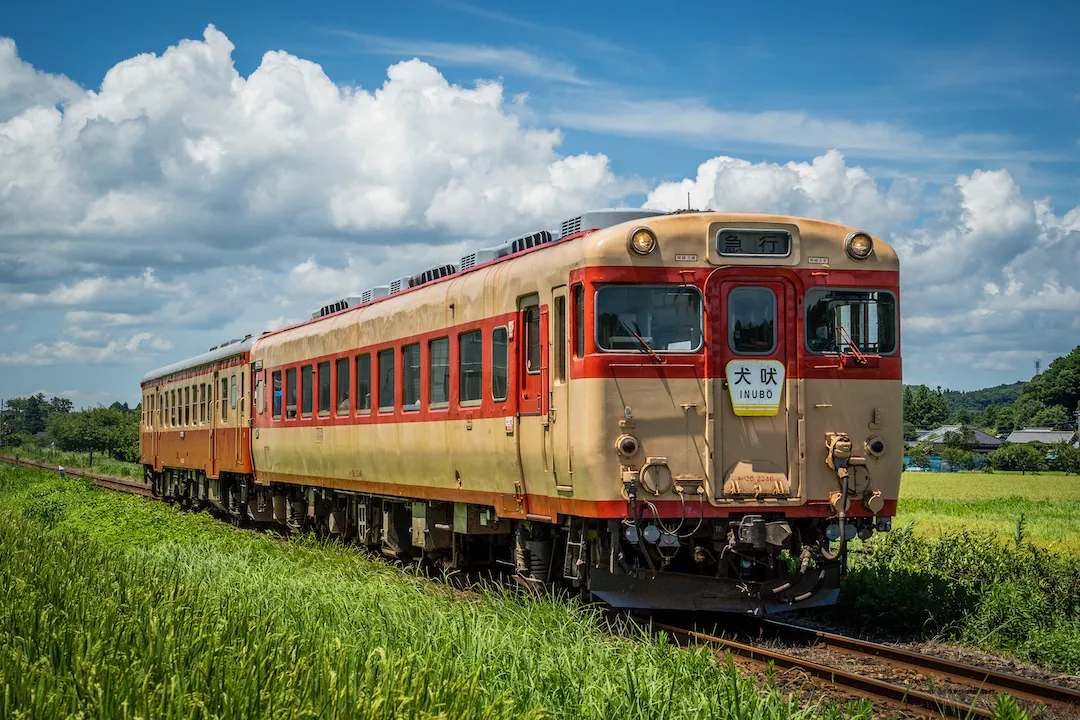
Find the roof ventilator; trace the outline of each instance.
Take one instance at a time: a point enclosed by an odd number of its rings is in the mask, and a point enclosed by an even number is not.
[[[362,292],[361,297],[361,304],[365,304],[372,301],[388,296],[390,293],[390,288],[387,284],[380,286],[376,286]]]
[[[510,242],[513,254],[540,245],[552,242],[553,238],[550,232],[545,230],[516,238]]]
[[[415,287],[448,276],[457,272],[457,266],[452,264],[445,264],[430,268],[409,278],[408,283],[409,288]]]
[[[312,313],[312,319],[323,317],[361,304],[361,298],[358,296],[351,296],[323,306]]]

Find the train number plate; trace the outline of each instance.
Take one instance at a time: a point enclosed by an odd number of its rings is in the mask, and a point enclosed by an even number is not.
[[[778,414],[785,378],[785,368],[782,362],[774,360],[732,360],[727,364],[725,372],[733,411],[736,416],[774,416]]]

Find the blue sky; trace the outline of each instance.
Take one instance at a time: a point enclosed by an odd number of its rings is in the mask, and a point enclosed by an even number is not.
[[[679,205],[690,191],[697,205],[722,209],[798,212],[857,225],[895,242],[904,263],[905,380],[965,388],[1028,378],[1035,356],[1046,361],[1080,343],[1080,173],[1080,48],[1067,34],[1080,24],[1080,10],[1063,3],[792,4],[765,11],[749,4],[676,5],[553,3],[517,5],[446,2],[352,3],[23,4],[5,11],[0,30],[10,49],[0,56],[0,310],[0,395],[65,392],[79,404],[135,399],[143,371],[234,336],[303,317],[311,306],[411,269],[417,253],[454,259],[462,248],[578,212],[583,204]],[[247,308],[251,289],[269,292],[270,302]]]

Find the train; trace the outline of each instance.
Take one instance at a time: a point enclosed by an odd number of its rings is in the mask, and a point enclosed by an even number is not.
[[[147,374],[142,381],[141,463],[154,494],[187,507],[208,508],[239,522],[341,538],[400,559],[448,569],[500,568],[528,588],[562,588],[617,608],[736,612],[763,615],[836,603],[851,541],[892,529],[902,468],[903,440],[898,258],[886,241],[851,226],[792,216],[684,210],[605,209],[589,212],[329,303],[296,325],[235,339]]]

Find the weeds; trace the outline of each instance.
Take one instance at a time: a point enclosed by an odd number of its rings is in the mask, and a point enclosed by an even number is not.
[[[867,544],[867,553],[851,569],[845,580],[838,609],[847,621],[898,634],[948,637],[984,649],[1004,651],[1025,659],[1074,674],[1080,673],[1080,561],[1051,553],[1024,540],[1022,523],[1015,543],[1007,543],[988,533],[958,532],[932,540],[915,535],[910,526],[876,538]]]

